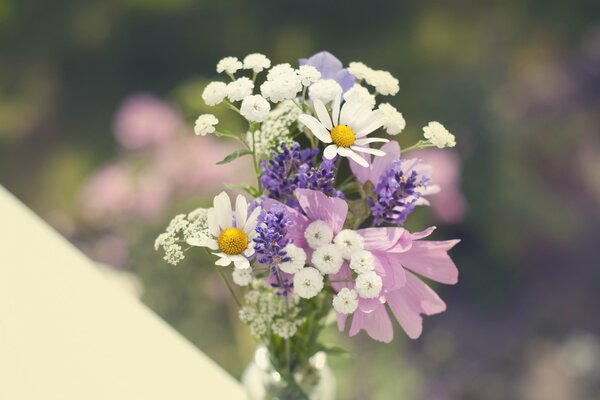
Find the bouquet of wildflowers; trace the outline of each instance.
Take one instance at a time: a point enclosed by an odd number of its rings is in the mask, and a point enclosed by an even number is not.
[[[353,336],[364,330],[374,340],[390,342],[393,337],[392,315],[410,338],[418,338],[422,330],[422,316],[445,311],[445,304],[420,277],[446,284],[456,283],[459,272],[447,253],[459,240],[437,241],[426,240],[435,227],[412,233],[402,226],[415,207],[428,204],[427,197],[440,190],[432,178],[432,170],[425,160],[410,157],[410,150],[428,147],[454,147],[456,138],[437,122],[429,122],[423,129],[423,139],[400,150],[400,144],[385,137],[398,135],[405,127],[404,116],[388,103],[378,103],[378,98],[395,95],[399,90],[398,81],[389,72],[373,69],[360,62],[353,62],[346,68],[331,53],[321,52],[307,59],[300,59],[298,68],[286,63],[272,66],[270,60],[262,54],[250,54],[241,61],[234,57],[223,58],[217,65],[217,71],[229,78],[230,82],[214,81],[206,86],[201,98],[210,106],[224,104],[248,121],[248,131],[237,133],[217,130],[218,120],[213,114],[202,114],[195,122],[195,134],[230,138],[243,143],[243,148],[227,156],[221,163],[225,164],[239,157],[252,157],[257,185],[243,187],[248,196],[238,195],[233,202],[225,191],[217,195],[212,207],[176,216],[156,242],[156,248],[163,247],[166,261],[176,264],[183,259],[186,248],[199,247],[207,251],[238,305],[240,318],[262,344],[269,364],[279,383],[279,391],[275,398],[321,398],[310,394],[310,388],[316,384],[314,358],[317,353],[335,350],[319,341],[319,335],[329,320],[336,321],[339,330]],[[245,289],[243,297],[231,282]]]

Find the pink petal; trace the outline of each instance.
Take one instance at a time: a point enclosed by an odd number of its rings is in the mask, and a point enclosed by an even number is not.
[[[364,248],[369,251],[378,250],[386,251],[397,245],[398,242],[403,236],[409,233],[403,228],[382,227],[380,228],[371,228],[361,229],[357,231],[364,239]]]
[[[348,211],[348,205],[344,199],[329,197],[321,192],[307,189],[296,189],[295,195],[301,207],[304,211],[310,221],[322,220],[328,224],[335,234],[342,230]]]
[[[458,280],[458,269],[450,257],[447,252],[460,241],[458,240],[451,240],[447,241],[414,241],[410,250],[402,253],[389,254],[390,258],[400,263],[405,267],[421,275],[441,283],[448,284],[455,284]]]
[[[393,338],[393,327],[384,305],[382,305],[369,313],[364,313],[358,309],[354,314],[349,334],[351,336],[355,335],[361,330],[365,330],[370,337],[381,342],[389,343]]]
[[[392,166],[392,163],[400,158],[400,147],[398,143],[399,142],[391,141],[381,147],[381,150],[387,154],[382,157],[375,157],[369,171],[368,178],[366,178],[376,185],[379,181],[382,174]]]
[[[406,272],[402,264],[394,260],[384,252],[376,251],[374,254],[377,260],[381,265],[385,272],[382,274],[378,272],[379,275],[382,276],[383,287],[388,290],[394,290],[405,285],[406,279]]]

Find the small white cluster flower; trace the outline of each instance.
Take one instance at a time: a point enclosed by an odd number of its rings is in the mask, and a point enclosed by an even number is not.
[[[216,69],[217,72],[220,73],[224,72],[231,75],[243,67],[242,63],[238,59],[237,57],[225,57],[218,62]]]
[[[355,84],[351,89],[344,93],[343,97],[345,101],[354,101],[358,100],[363,102],[371,108],[375,108],[376,101],[375,96],[370,93],[368,89],[363,86],[359,84]]]
[[[250,78],[246,77],[241,77],[227,84],[227,98],[231,101],[241,101],[247,96],[251,95],[254,88],[254,84]]]
[[[224,100],[227,95],[227,85],[223,82],[217,81],[213,81],[208,84],[202,93],[202,97],[205,103],[209,106],[213,106],[219,104]]]
[[[309,88],[309,96],[311,100],[319,100],[323,103],[326,104],[332,101],[337,97],[341,95],[343,90],[341,86],[333,79],[321,79],[312,84]]]
[[[247,324],[251,332],[255,337],[260,338],[264,336],[270,330],[283,338],[287,338],[292,336],[296,333],[297,327],[303,323],[304,318],[298,316],[300,310],[298,306],[299,299],[296,295],[288,298],[278,295],[275,289],[265,285],[262,281],[255,279],[250,282],[250,286],[244,297],[245,304],[240,310],[240,319]]]
[[[302,248],[298,247],[291,243],[286,245],[283,249],[286,253],[289,260],[285,262],[279,264],[279,268],[284,272],[291,274],[294,274],[299,271],[303,268],[306,262],[307,256],[305,252]]]
[[[374,271],[369,271],[357,275],[355,282],[356,290],[361,297],[369,299],[376,298],[380,294],[382,287],[382,280],[380,276]]]
[[[334,242],[337,246],[341,252],[342,257],[347,260],[351,259],[352,255],[357,252],[363,249],[364,242],[364,238],[354,230],[346,229],[338,233],[334,239]]]
[[[335,244],[326,244],[317,248],[314,252],[311,260],[313,265],[323,274],[335,274],[339,271],[344,261],[339,247]]]
[[[215,133],[215,126],[220,121],[212,114],[203,114],[198,117],[195,122],[194,131],[195,135],[204,136],[211,133]]]
[[[305,238],[312,249],[316,249],[324,245],[331,243],[333,236],[333,232],[329,226],[325,222],[321,220],[317,220],[310,223],[305,230],[304,235]]]
[[[172,219],[168,225],[164,233],[160,234],[155,241],[154,246],[155,250],[162,248],[165,253],[164,260],[173,265],[176,265],[184,259],[183,247],[179,243],[185,243],[188,239],[193,238],[206,237],[208,233],[207,218],[208,210],[200,208],[193,211],[187,215],[183,214],[179,214]]]
[[[235,267],[232,273],[232,278],[234,283],[240,286],[246,286],[251,282],[253,278],[252,271],[250,268],[239,268]]]
[[[260,127],[255,133],[254,138],[254,145],[258,158],[270,157],[272,151],[278,149],[281,144],[291,145],[293,141],[291,134],[301,112],[290,100],[279,103],[270,113]],[[252,141],[252,134],[248,132],[246,141],[251,147]]]
[[[448,131],[441,123],[433,121],[429,123],[426,127],[423,127],[424,137],[429,140],[430,143],[439,148],[449,147],[453,147],[456,145],[455,136]]]
[[[302,89],[302,79],[292,67],[288,64],[280,64],[272,67],[267,76],[267,80],[261,86],[261,94],[266,98],[275,103],[281,102],[285,100],[290,100],[295,98]]]
[[[254,53],[245,57],[243,61],[243,68],[246,69],[251,70],[255,73],[261,73],[264,69],[268,69],[271,65],[271,61],[264,55],[259,53]]]
[[[349,267],[358,274],[360,274],[374,270],[375,266],[375,259],[374,255],[370,252],[366,250],[361,250],[351,255]]]
[[[384,95],[395,95],[399,90],[399,83],[397,79],[392,76],[389,72],[381,70],[374,70],[363,63],[359,62],[351,62],[348,68],[349,72],[358,80],[360,81],[364,80],[367,84],[374,87],[377,93]]]
[[[304,86],[308,86],[321,78],[321,74],[314,66],[308,65],[303,65],[298,68],[298,74],[301,78],[302,83]]]
[[[358,297],[356,291],[348,288],[342,288],[338,293],[333,299],[333,306],[336,311],[342,314],[350,314],[354,312],[358,307]]]
[[[263,122],[267,117],[270,111],[270,105],[268,101],[259,95],[249,95],[244,98],[242,102],[240,110],[240,114],[245,117],[248,121],[255,122]]]
[[[389,135],[396,135],[403,131],[406,125],[405,119],[404,119],[402,114],[394,107],[388,103],[383,103],[379,105],[379,110],[383,113],[384,117],[384,123],[383,127]]]
[[[322,275],[316,268],[310,267],[305,267],[296,273],[293,280],[294,290],[299,297],[308,299],[316,296],[323,288],[324,284]]]

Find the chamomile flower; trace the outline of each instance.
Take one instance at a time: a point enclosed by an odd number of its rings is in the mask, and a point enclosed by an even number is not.
[[[376,298],[380,294],[382,287],[382,280],[380,276],[376,272],[372,271],[367,271],[369,272],[362,273],[358,275],[355,281],[356,286],[356,290],[361,297],[366,298]]]
[[[383,103],[378,106],[384,116],[384,121],[383,126],[386,131],[390,135],[394,135],[398,134],[404,130],[406,123],[401,113],[388,103]]]
[[[198,117],[195,122],[194,131],[195,134],[201,136],[205,136],[208,134],[215,132],[215,126],[220,121],[212,114],[203,114]]]
[[[246,286],[252,281],[253,277],[252,272],[250,268],[239,268],[235,267],[232,273],[232,278],[234,283],[240,286]]]
[[[308,91],[310,99],[314,101],[319,101],[325,104],[330,102],[339,97],[342,93],[343,89],[335,80],[331,79],[322,79],[317,81],[310,86]]]
[[[285,246],[283,250],[286,252],[287,257],[289,260],[285,262],[279,264],[279,268],[284,272],[291,274],[294,274],[302,269],[305,265],[307,256],[303,249],[294,245],[290,243]]]
[[[333,236],[333,232],[327,223],[321,220],[317,220],[310,223],[306,228],[304,232],[304,236],[308,244],[312,249],[316,249],[324,245],[331,243]]]
[[[358,305],[358,298],[356,291],[348,288],[342,288],[339,292],[333,299],[333,306],[335,310],[339,313],[344,314],[351,314],[357,309]]]
[[[318,119],[308,114],[301,114],[299,120],[321,141],[330,145],[324,149],[324,158],[331,160],[337,155],[350,158],[363,167],[369,167],[369,162],[357,153],[364,153],[376,156],[385,156],[384,152],[380,150],[371,148],[367,145],[374,142],[387,143],[388,139],[378,138],[367,138],[368,135],[383,125],[384,121],[383,113],[378,110],[374,110],[361,100],[353,98],[345,102],[340,111],[341,99],[338,95],[332,105],[331,116],[321,100],[314,100],[314,108]]]
[[[228,74],[234,74],[235,72],[243,67],[242,63],[238,59],[237,57],[225,57],[218,62],[216,69],[217,72],[220,73],[224,72]]]
[[[362,250],[352,254],[349,265],[352,270],[359,274],[374,270],[375,266],[375,259],[374,255],[370,252],[366,250]]]
[[[433,121],[429,123],[426,127],[423,127],[424,137],[429,140],[430,143],[439,148],[450,147],[454,147],[456,144],[455,136],[448,131],[441,123]]]
[[[343,258],[349,260],[353,254],[363,249],[364,242],[364,238],[359,234],[355,231],[350,229],[344,229],[335,236],[334,242],[337,246]]]
[[[352,99],[362,101],[369,105],[371,108],[375,107],[376,101],[375,96],[370,93],[366,87],[356,84],[342,96],[346,102]]]
[[[217,252],[213,253],[220,258],[214,263],[220,266],[227,266],[233,263],[236,268],[243,269],[250,267],[248,258],[254,254],[254,239],[256,235],[257,220],[261,210],[260,206],[256,208],[248,215],[248,202],[241,194],[236,198],[236,211],[232,210],[231,200],[225,191],[214,198],[213,207],[208,211],[207,222],[210,236],[188,239],[188,244],[208,248]]]
[[[270,111],[270,104],[262,96],[258,95],[251,95],[245,97],[242,102],[240,110],[240,114],[245,117],[248,121],[257,122],[263,122],[267,117]]]
[[[320,79],[322,74],[313,66],[309,65],[303,65],[298,68],[298,74],[301,78],[303,86],[308,86],[312,83]]]
[[[251,95],[254,88],[254,84],[250,78],[246,77],[241,77],[227,84],[227,96],[230,101],[238,101],[242,100],[247,96]]]
[[[227,95],[227,84],[223,82],[218,81],[214,81],[209,83],[204,90],[202,94],[203,101],[209,106],[213,106],[220,103],[224,100]]]
[[[323,274],[333,274],[338,273],[340,269],[344,260],[338,246],[334,244],[326,244],[316,249],[314,252],[311,260],[313,265]]]
[[[264,69],[268,69],[271,65],[271,61],[264,55],[259,53],[254,53],[245,57],[243,61],[243,68],[251,70],[255,73],[261,73]]]
[[[317,269],[312,267],[305,267],[294,275],[293,283],[295,292],[299,297],[308,299],[314,297],[322,290],[324,285],[323,281],[323,277]]]

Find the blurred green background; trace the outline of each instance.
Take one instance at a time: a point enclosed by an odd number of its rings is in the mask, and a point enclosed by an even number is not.
[[[236,170],[215,169],[214,162],[230,151],[227,144],[191,135],[191,124],[198,114],[209,110],[201,101],[202,85],[215,76],[214,65],[224,56],[263,52],[275,62],[292,62],[326,48],[345,62],[362,61],[371,67],[389,70],[400,80],[400,93],[389,101],[402,112],[408,124],[399,141],[411,144],[429,120],[440,120],[457,138],[458,146],[449,158],[460,179],[453,178],[456,213],[443,213],[450,205],[439,204],[435,213],[421,209],[411,218],[410,229],[438,224],[437,238],[463,238],[452,254],[462,274],[458,286],[437,288],[448,305],[447,313],[426,319],[423,337],[410,342],[398,328],[392,345],[378,344],[363,336],[350,339],[329,331],[327,336],[357,353],[353,359],[333,359],[342,399],[511,399],[552,400],[600,398],[600,253],[600,3],[596,0],[405,2],[378,1],[88,0],[0,0],[0,182],[93,258],[138,276],[143,287],[143,301],[238,378],[255,347],[206,260],[193,256],[176,268],[169,267],[152,248],[154,239],[172,215],[206,205],[224,181],[239,182],[243,161],[232,164]],[[212,111],[231,129],[239,129],[240,122],[222,108]],[[148,143],[136,137],[138,131],[156,133]]]

